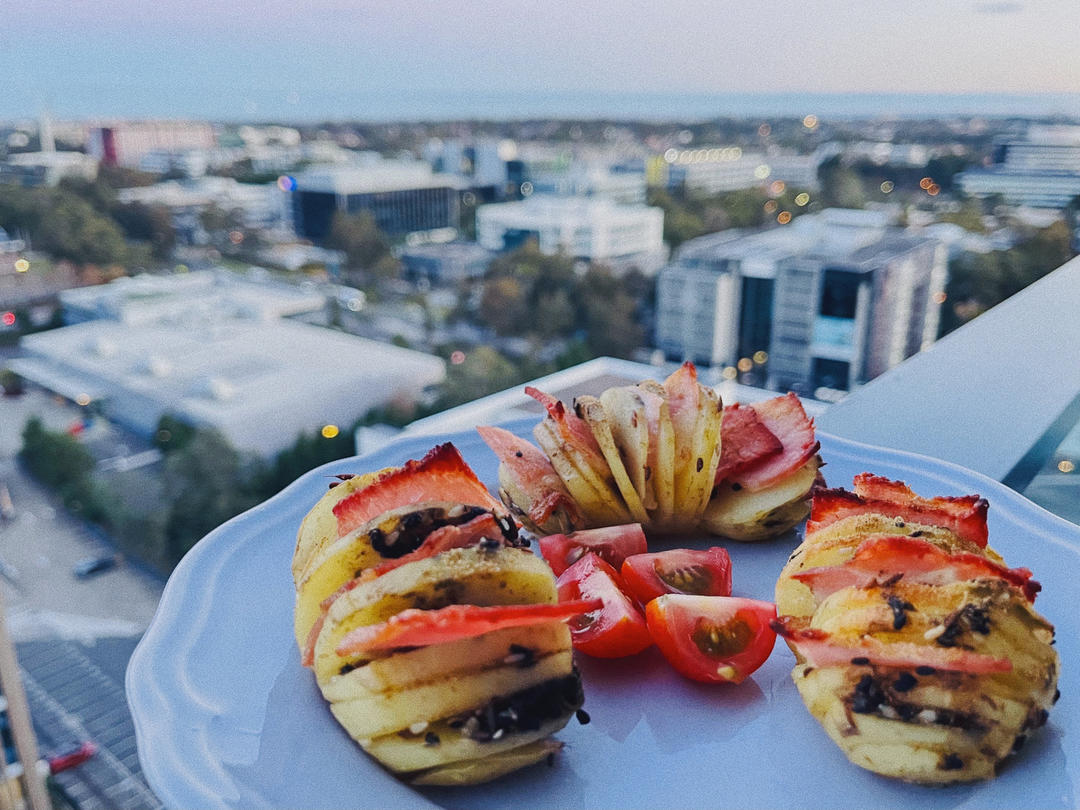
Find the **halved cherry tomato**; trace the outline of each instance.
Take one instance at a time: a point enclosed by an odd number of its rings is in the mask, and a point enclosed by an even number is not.
[[[601,598],[603,607],[568,621],[574,648],[594,657],[613,658],[636,654],[651,645],[652,640],[644,618],[636,606],[626,594],[620,577],[613,567],[590,551],[560,575],[557,582],[560,601]]]
[[[775,605],[769,602],[733,597],[667,594],[650,601],[646,607],[647,624],[654,641],[674,668],[686,677],[703,682],[741,682],[759,667],[769,656],[774,646],[776,635],[769,622],[777,617]]]
[[[625,525],[582,530],[568,534],[555,534],[540,538],[539,544],[541,554],[551,567],[557,577],[588,552],[592,552],[618,570],[625,558],[631,555],[647,552],[647,542],[641,526],[635,523]]]
[[[624,560],[620,573],[630,593],[643,605],[664,593],[675,593],[720,596],[730,596],[732,586],[731,560],[725,549],[718,547],[703,550],[679,549],[633,555]]]
[[[347,634],[335,649],[341,655],[407,646],[422,646],[473,637],[497,630],[568,619],[603,607],[600,599],[581,600],[565,600],[557,604],[522,604],[487,606],[457,604],[434,610],[406,609],[379,624],[360,627]]]

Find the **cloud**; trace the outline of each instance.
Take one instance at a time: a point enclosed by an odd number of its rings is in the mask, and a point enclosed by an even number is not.
[[[1008,0],[1003,0],[992,2],[979,2],[975,4],[974,11],[981,14],[1001,15],[1017,13],[1023,11],[1023,4],[1019,2],[1012,2]]]

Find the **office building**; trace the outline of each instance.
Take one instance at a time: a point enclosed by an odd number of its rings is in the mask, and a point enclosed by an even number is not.
[[[655,273],[667,258],[663,241],[663,212],[659,207],[618,205],[601,198],[536,196],[521,201],[484,205],[477,209],[476,224],[477,243],[490,251],[514,250],[530,240],[535,240],[540,250],[548,254],[564,253],[576,259],[607,264],[617,271],[635,267],[647,274]]]
[[[1075,197],[1080,196],[1080,126],[1031,126],[1023,140],[1008,140],[997,143],[994,150],[994,163],[989,167],[971,169],[956,175],[955,182],[964,194],[975,197],[1001,196],[1007,204],[1047,208],[1065,208]]]
[[[804,155],[781,151],[759,152],[747,151],[738,146],[696,148],[692,149],[669,149],[649,162],[647,173],[651,184],[712,194],[757,187],[779,180],[795,188],[814,190],[818,189],[818,170],[821,164],[839,152],[839,146],[830,143],[817,148],[812,154]]]
[[[105,165],[137,168],[145,155],[153,151],[180,152],[191,150],[209,150],[217,144],[214,129],[209,123],[193,121],[119,121],[102,124],[91,129],[88,140],[88,153]]]
[[[237,449],[266,458],[291,445],[300,432],[318,430],[327,424],[346,428],[372,408],[416,401],[425,387],[442,381],[445,371],[441,358],[279,317],[324,306],[324,297],[283,286],[247,283],[226,276],[191,274],[184,276],[139,278],[98,289],[65,293],[65,307],[79,316],[104,316],[23,338],[23,355],[9,364],[25,379],[89,407],[144,436],[152,437],[162,414],[170,413],[194,424],[218,428]]]
[[[495,253],[482,246],[471,242],[448,242],[450,243],[419,245],[405,249],[398,255],[405,269],[405,280],[415,283],[424,283],[434,286],[448,286],[483,277]]]
[[[876,376],[929,345],[936,338],[947,271],[947,250],[938,241],[889,226],[887,217],[879,212],[832,209],[798,218],[790,225],[757,232],[728,231],[691,240],[683,245],[675,261],[660,272],[657,284],[657,346],[671,359],[690,359],[706,365],[735,366],[756,361],[765,369],[768,387],[810,393],[820,388],[845,390]]]
[[[425,163],[418,161],[372,159],[358,165],[317,166],[296,175],[291,199],[296,233],[307,238],[321,240],[328,236],[335,213],[359,214],[369,212],[382,232],[393,237],[419,232],[444,231],[458,227],[460,180],[449,175],[436,173]]]

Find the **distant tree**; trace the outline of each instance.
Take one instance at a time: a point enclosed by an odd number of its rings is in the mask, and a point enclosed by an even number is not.
[[[153,439],[155,446],[166,454],[174,452],[184,448],[196,434],[196,428],[189,423],[170,413],[165,413],[160,417]]]
[[[137,202],[118,205],[113,209],[113,216],[129,239],[149,243],[153,256],[160,259],[169,259],[176,242],[176,234],[169,211],[164,206],[150,206]]]
[[[838,155],[820,164],[818,175],[821,188],[820,196],[824,205],[843,208],[862,208],[865,204],[865,191],[858,173],[853,169],[843,164]]]
[[[331,225],[330,232],[326,240],[329,247],[343,251],[346,255],[348,266],[352,269],[364,271],[371,270],[383,258],[391,256],[389,240],[378,227],[372,214],[366,211],[359,214],[335,213]]]
[[[950,305],[944,311],[942,321],[942,334],[952,330],[1001,302],[1063,264],[1073,255],[1070,230],[1064,222],[1056,222],[1049,227],[1038,231],[1029,239],[1008,250],[979,254],[967,253],[950,262],[946,298]]]
[[[527,379],[521,375],[520,369],[511,361],[490,346],[478,346],[466,352],[464,362],[448,366],[446,379],[441,386],[441,391],[434,410],[443,410],[510,387]]]
[[[163,473],[164,502],[169,504],[165,534],[170,558],[177,561],[206,533],[258,502],[247,486],[239,454],[216,429],[200,429],[183,448],[167,456]]]
[[[22,432],[22,445],[18,456],[31,475],[61,498],[66,508],[93,522],[108,524],[112,500],[111,493],[92,476],[96,462],[89,450],[74,437],[66,433],[47,430],[36,415],[27,421]]]
[[[581,308],[581,321],[585,326],[587,346],[594,356],[607,355],[626,358],[644,342],[644,333],[636,315],[637,302],[624,288],[620,281],[606,268],[593,266],[589,268],[582,281],[579,299]]]

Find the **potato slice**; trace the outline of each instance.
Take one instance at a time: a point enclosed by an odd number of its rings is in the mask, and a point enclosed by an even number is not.
[[[627,473],[642,504],[646,510],[656,510],[658,505],[649,467],[649,455],[650,441],[649,422],[644,399],[648,394],[635,386],[609,388],[600,395],[600,400],[607,414],[611,432]]]
[[[304,518],[299,529],[292,564],[294,583],[298,585],[303,578],[312,560],[325,548],[338,539],[337,527],[337,519],[333,512],[333,507],[347,496],[367,486],[393,468],[384,469],[351,478],[343,481],[326,492]]]
[[[563,744],[553,739],[547,738],[476,760],[451,763],[416,775],[409,780],[414,786],[441,786],[481,784],[528,766],[541,762],[562,749]]]
[[[396,733],[381,736],[362,747],[385,766],[397,772],[413,772],[452,765],[475,773],[473,766],[486,762],[489,766],[502,760],[503,755],[548,737],[565,726],[574,711],[567,711],[564,716],[541,724],[538,728],[527,731],[518,730],[507,734],[497,740],[477,741],[464,736],[445,721],[431,723],[417,735]]]
[[[554,579],[547,564],[529,551],[515,548],[502,548],[493,551],[472,547],[452,550],[395,569],[340,596],[330,607],[315,645],[314,671],[319,684],[324,685],[344,667],[374,657],[366,654],[341,656],[335,650],[343,636],[357,627],[379,623],[407,608],[433,609],[453,604],[498,605],[512,604],[557,603],[557,595]]]
[[[661,528],[673,523],[675,512],[675,436],[665,389],[657,382],[650,380],[639,383],[638,387],[645,393],[644,400],[649,425],[650,439],[648,470],[647,474],[653,485],[658,506],[653,515],[653,523]]]
[[[540,658],[532,667],[502,666],[478,672],[446,678],[440,681],[388,692],[374,693],[364,691],[349,699],[331,702],[330,707],[334,715],[351,736],[362,744],[379,736],[407,729],[415,724],[449,717],[484,705],[494,696],[507,695],[571,673],[573,667],[571,651],[567,650]]]
[[[620,494],[634,521],[640,523],[648,523],[649,518],[638,493],[628,475],[619,449],[613,436],[612,423],[601,401],[594,396],[580,396],[575,401],[575,411],[585,420],[598,444]]]
[[[736,488],[726,481],[719,486],[719,492],[709,503],[702,518],[701,527],[711,533],[737,540],[758,540],[770,538],[793,527],[809,513],[809,498],[822,462],[819,456],[815,456],[802,467],[773,486],[756,492]]]
[[[587,454],[576,448],[572,442],[563,439],[558,429],[548,418],[534,428],[534,437],[547,455],[569,492],[580,508],[590,526],[613,525],[631,522],[630,515],[612,481],[610,472],[604,462],[602,470],[593,467]],[[598,455],[602,462],[604,457]]]
[[[461,673],[476,671],[514,663],[525,649],[532,658],[571,648],[569,629],[563,621],[498,630],[475,637],[398,652],[383,658],[374,659],[345,674],[333,676],[322,688],[324,696],[331,701],[345,700],[364,692],[383,692],[443,679]]]

